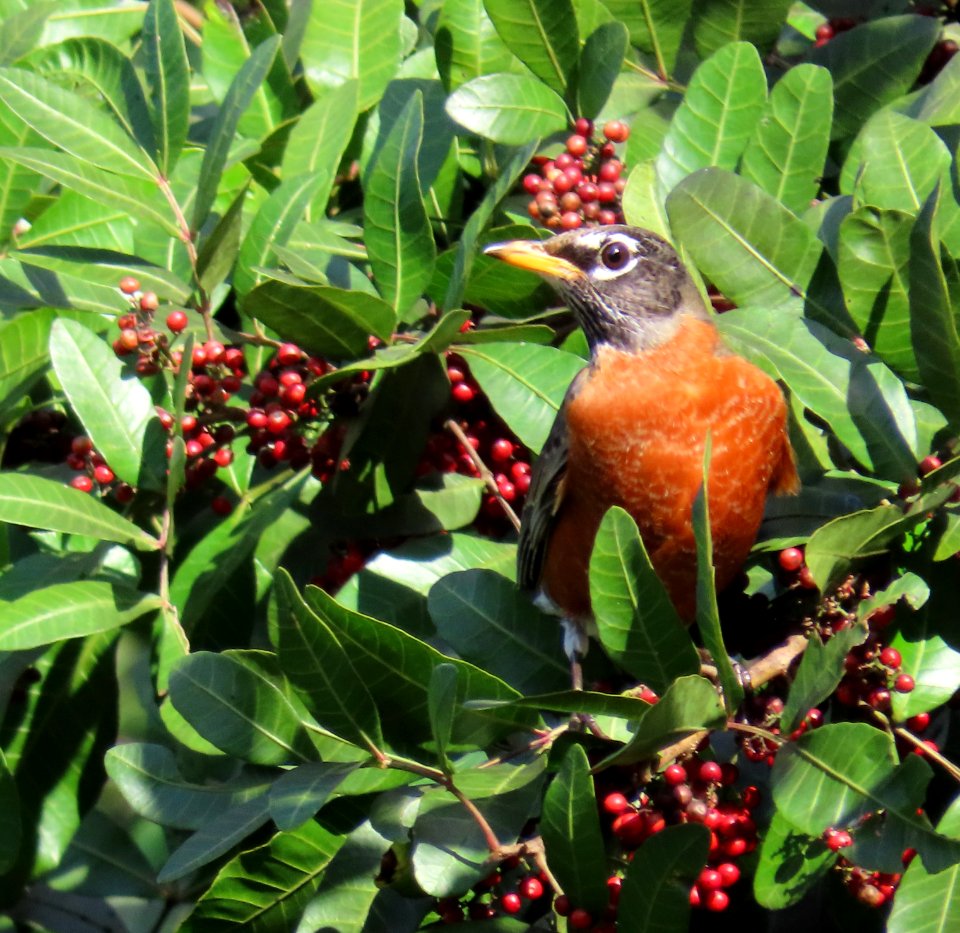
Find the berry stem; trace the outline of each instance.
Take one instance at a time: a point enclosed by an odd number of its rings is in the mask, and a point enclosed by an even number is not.
[[[480,474],[486,485],[488,490],[496,499],[507,517],[516,530],[520,531],[520,521],[515,512],[500,491],[493,474],[473,447],[465,434],[458,424],[452,419],[448,419],[445,423],[445,427],[455,436]]]
[[[915,747],[922,749],[923,756],[936,762],[956,781],[960,784],[960,768],[946,758],[938,751],[932,748],[908,730],[902,727],[894,727],[893,731],[896,736],[906,741]],[[874,710],[874,716],[886,722],[886,717]]]

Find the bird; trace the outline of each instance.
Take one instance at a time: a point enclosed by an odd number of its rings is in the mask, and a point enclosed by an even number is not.
[[[786,400],[778,384],[757,366],[728,349],[696,286],[672,245],[654,232],[623,224],[580,228],[545,239],[494,243],[486,247],[485,254],[540,275],[555,288],[583,330],[590,350],[589,363],[573,378],[531,475],[531,483],[521,515],[516,579],[541,608],[560,616],[565,624],[564,646],[576,674],[594,625],[588,574],[590,555],[602,517],[613,505],[625,509],[634,519],[651,562],[684,624],[695,620],[697,560],[692,515],[694,501],[702,484],[704,453],[709,433],[711,449],[707,486],[716,586],[721,591],[740,571],[756,539],[768,494],[796,494],[800,482],[788,433]]]

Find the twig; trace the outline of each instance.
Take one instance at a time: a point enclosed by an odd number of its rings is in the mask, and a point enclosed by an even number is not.
[[[789,637],[782,643],[765,654],[748,663],[745,667],[745,672],[749,678],[750,686],[757,688],[786,672],[797,658],[805,651],[809,641],[807,637],[799,633],[795,633]]]
[[[562,894],[563,890],[547,864],[542,837],[538,835],[511,845],[502,845],[496,853],[495,861],[501,861],[514,857],[531,857],[539,870],[541,871],[555,893]]]
[[[495,497],[506,515],[516,530],[520,531],[520,519],[500,491],[493,474],[479,456],[458,424],[452,419],[448,419],[445,423],[445,427],[456,437],[478,471],[488,489]]]
[[[960,782],[960,768],[948,760],[938,751],[925,744],[923,740],[919,739],[908,730],[902,727],[894,727],[893,731],[896,736],[903,739],[922,751],[922,755],[936,761],[955,781]]]

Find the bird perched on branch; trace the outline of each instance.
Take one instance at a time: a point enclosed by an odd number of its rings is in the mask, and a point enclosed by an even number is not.
[[[574,230],[543,241],[514,241],[487,246],[486,254],[539,274],[553,285],[574,314],[590,345],[591,361],[573,380],[535,467],[521,521],[517,582],[537,595],[538,602],[570,623],[564,645],[573,661],[584,652],[592,618],[588,576],[590,554],[602,516],[611,506],[621,506],[633,516],[654,567],[684,622],[692,621],[696,611],[696,551],[691,510],[702,481],[705,443],[709,431],[712,449],[707,486],[717,588],[722,590],[739,572],[755,540],[768,493],[796,493],[799,482],[788,436],[786,403],[778,385],[753,364],[731,352],[723,343],[693,281],[670,243],[650,232],[623,224]]]

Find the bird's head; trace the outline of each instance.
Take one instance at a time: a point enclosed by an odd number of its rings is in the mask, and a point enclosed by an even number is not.
[[[604,343],[626,351],[648,349],[667,339],[675,330],[680,316],[685,313],[701,318],[709,317],[695,286],[673,247],[654,233],[628,225],[608,225],[580,229],[555,236],[544,241],[520,240],[491,244],[483,252],[515,266],[540,274],[554,286],[574,313],[585,333],[592,350]]]

